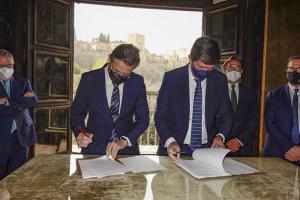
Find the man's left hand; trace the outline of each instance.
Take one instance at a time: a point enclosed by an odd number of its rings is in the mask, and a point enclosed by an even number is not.
[[[213,140],[213,142],[211,146],[211,148],[224,148],[225,146],[223,142],[223,138],[220,136],[215,136]]]
[[[292,162],[297,161],[299,161],[300,159],[300,146],[295,145],[295,146],[288,150],[285,154],[285,158],[290,161]]]
[[[227,149],[228,149],[232,152],[235,152],[239,150],[242,145],[236,138],[230,140],[226,143]]]
[[[112,156],[113,159],[116,159],[117,157],[118,151],[122,149],[123,149],[128,146],[128,143],[126,139],[118,139],[112,142],[109,142],[106,149],[106,156]]]

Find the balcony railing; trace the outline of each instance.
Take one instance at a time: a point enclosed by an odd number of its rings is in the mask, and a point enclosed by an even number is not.
[[[149,107],[150,121],[149,127],[148,128],[140,138],[139,140],[139,144],[142,145],[153,146],[157,146],[159,142],[159,137],[156,130],[154,122],[154,116],[156,107],[156,103],[158,92],[152,91],[147,91],[147,99]]]

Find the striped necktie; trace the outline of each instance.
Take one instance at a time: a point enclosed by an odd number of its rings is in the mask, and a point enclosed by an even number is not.
[[[120,97],[118,85],[114,85],[114,87],[111,100],[110,110],[113,120],[114,124],[115,123],[119,116],[120,99]],[[115,129],[113,129],[111,135],[110,140],[115,140],[117,138],[117,134]]]
[[[201,80],[198,80],[197,78],[196,83],[197,83],[194,96],[193,108],[192,123],[191,132],[191,136],[190,149],[194,151],[194,150],[199,149],[201,148],[202,140],[202,95]]]
[[[292,140],[295,144],[299,144],[300,140],[299,131],[299,123],[298,119],[299,121],[298,114],[298,94],[297,94],[299,90],[300,89],[294,89],[295,92],[293,96],[292,108],[293,112],[293,118],[292,135]]]

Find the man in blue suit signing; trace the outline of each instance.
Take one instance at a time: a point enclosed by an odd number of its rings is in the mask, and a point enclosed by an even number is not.
[[[33,122],[29,114],[28,109],[34,107],[37,103],[37,99],[31,88],[29,81],[25,79],[14,76],[12,76],[14,72],[14,59],[12,54],[6,50],[0,49],[0,180],[7,175],[25,163],[28,158],[28,147],[32,145],[36,142],[36,134],[34,129]]]
[[[87,154],[105,154],[115,159],[118,154],[139,154],[138,139],[142,133],[146,130],[149,124],[149,112],[144,81],[140,75],[133,73],[133,70],[138,66],[140,61],[139,54],[139,50],[131,44],[121,44],[114,49],[108,58],[108,62],[100,69],[94,70],[83,74],[73,103],[71,107],[71,127],[75,136],[76,136],[78,145],[82,148],[82,153]],[[85,123],[85,119],[88,113],[87,126]]]
[[[175,160],[179,158],[182,151],[187,155],[191,155],[195,149],[210,147],[219,147],[224,148],[224,141],[231,128],[232,122],[232,112],[228,92],[227,80],[225,75],[213,68],[219,63],[220,55],[219,47],[217,42],[207,37],[201,37],[196,40],[191,50],[189,57],[189,63],[187,65],[165,73],[161,87],[159,91],[155,116],[155,122],[157,130],[161,140],[159,145],[158,154],[163,155],[168,154],[171,158]]]
[[[272,90],[268,93],[265,105],[265,122],[267,133],[266,141],[264,149],[264,156],[280,157],[300,166],[300,150],[299,115],[300,75],[300,56],[293,56],[288,59],[287,70],[287,77],[288,83],[282,87]]]

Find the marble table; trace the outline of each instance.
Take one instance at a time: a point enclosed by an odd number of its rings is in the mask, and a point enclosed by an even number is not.
[[[234,158],[237,160],[262,171],[262,173],[249,175],[227,177],[198,180],[189,175],[172,163],[168,157],[148,156],[168,169],[165,171],[146,173],[140,173],[136,174],[130,173],[98,179],[82,179],[76,159],[81,159],[86,156],[71,154],[60,155],[41,155],[34,158],[23,166],[0,182],[0,199],[24,200],[41,199],[53,199],[58,200],[63,199],[70,200],[107,199],[111,200],[118,199],[126,199],[131,200],[140,199],[175,200],[179,199],[192,200],[229,199],[240,200],[251,199],[255,200],[260,199],[268,199],[273,200],[280,199],[295,200],[300,198],[299,168],[283,160],[276,158],[253,157],[247,158]]]

